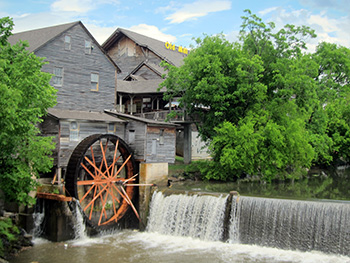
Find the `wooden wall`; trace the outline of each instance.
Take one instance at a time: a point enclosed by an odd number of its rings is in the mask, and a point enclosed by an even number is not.
[[[102,122],[94,122],[80,121],[76,121],[78,125],[78,131],[71,131],[70,127],[71,121],[66,121],[60,120],[60,146],[59,161],[60,159],[59,166],[62,167],[66,167],[70,158],[72,152],[79,143],[85,138],[91,135],[96,134],[105,134],[110,133],[118,136],[122,139],[124,139],[125,128],[124,124],[116,123],[116,128],[115,132],[108,130],[108,123]]]
[[[176,128],[159,127],[147,126],[146,149],[146,163],[163,163],[161,162],[170,163],[175,163],[176,147]]]
[[[150,126],[149,124],[141,122],[130,121],[126,126],[125,135],[125,141],[130,147],[133,151],[135,155],[135,159],[141,162],[152,163],[174,163],[175,161],[176,131],[175,127],[155,126]]]
[[[39,128],[42,132],[42,136],[47,136],[45,137],[51,136],[53,137],[53,141],[55,144],[55,148],[53,151],[52,156],[54,160],[53,166],[57,166],[59,162],[59,157],[58,159],[59,153],[60,144],[59,135],[59,121],[55,118],[48,116],[47,116],[41,124],[40,122]]]
[[[143,77],[143,78],[148,80],[153,79],[158,79],[161,77],[145,65],[143,65],[134,75]]]
[[[142,122],[137,122],[131,121],[126,125],[125,136],[125,142],[127,143],[134,153],[134,155],[135,159],[141,162],[145,161],[146,131],[146,124]]]
[[[91,135],[96,134],[113,134],[118,136],[124,140],[125,128],[125,123],[115,123],[115,130],[109,130],[107,122],[100,122],[82,121],[76,120],[78,125],[78,129],[73,131],[70,129],[71,121],[62,120],[60,121],[53,117],[48,116],[40,126],[43,136],[54,136],[54,141],[56,145],[53,155],[54,161],[54,165],[58,167],[66,167],[68,163],[71,154],[77,145],[85,138]]]
[[[63,67],[64,72],[63,77],[63,85],[54,87],[58,90],[57,97],[57,103],[56,108],[62,109],[103,111],[105,109],[113,109],[115,100],[115,67],[102,51],[97,47],[96,43],[92,42],[93,48],[90,54],[85,54],[85,40],[92,40],[80,24],[78,24],[60,36],[39,49],[35,54],[41,57],[45,57],[49,64],[43,66],[43,71],[53,74],[55,67]],[[99,73],[99,91],[91,91],[91,73]],[[65,50],[64,39],[66,35],[71,36],[71,50]],[[51,85],[54,85],[51,79]]]
[[[142,62],[146,60],[152,63],[159,65],[162,60],[158,56],[148,49],[142,50],[140,46],[136,45],[136,43],[130,39],[125,36],[119,40],[116,44],[107,51],[109,55],[117,65],[121,68],[122,72],[116,76],[119,79],[123,79],[135,69]],[[149,70],[151,69],[146,69]]]

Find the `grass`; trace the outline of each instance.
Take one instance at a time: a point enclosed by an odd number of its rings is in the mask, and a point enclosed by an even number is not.
[[[184,158],[179,156],[176,156],[174,164],[169,164],[168,169],[169,167],[169,176],[175,176],[182,175],[185,171],[185,170],[188,165],[189,164],[184,164]]]

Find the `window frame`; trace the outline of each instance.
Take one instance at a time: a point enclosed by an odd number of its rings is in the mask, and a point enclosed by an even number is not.
[[[69,140],[72,141],[79,141],[80,124],[79,123],[75,121],[71,121],[69,124]],[[76,124],[76,128],[73,127],[73,124]]]
[[[85,40],[84,51],[85,49],[85,54],[91,54],[92,52],[92,41],[90,40]],[[88,44],[90,45],[87,45]]]
[[[64,38],[64,46],[65,50],[71,50],[72,38],[70,35],[65,35]],[[65,41],[68,39],[66,38],[69,38],[69,42]]]
[[[53,86],[57,87],[61,87],[63,86],[64,74],[64,68],[62,67],[54,66],[53,71],[53,76],[52,78]],[[60,69],[61,75],[58,75],[56,69]],[[59,82],[59,84],[57,80],[61,80]]]
[[[99,90],[99,82],[100,78],[99,77],[99,73],[95,72],[91,72],[90,77],[90,90],[96,92],[100,91]],[[93,75],[96,75],[97,77],[97,82],[93,80]],[[94,89],[92,88],[93,86],[93,83],[95,88]]]

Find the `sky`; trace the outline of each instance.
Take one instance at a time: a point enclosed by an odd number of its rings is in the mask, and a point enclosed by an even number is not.
[[[276,30],[282,28],[285,24],[304,25],[309,26],[316,30],[317,39],[307,40],[310,52],[314,51],[318,43],[324,41],[338,44],[350,48],[350,0],[178,0],[174,1],[154,0],[143,1],[133,0],[0,0],[0,17],[10,16],[15,24],[14,33],[77,21],[81,21],[101,45],[117,28],[128,29],[162,41],[189,48],[194,42],[194,38],[223,33],[229,41],[236,41],[237,39],[245,9],[249,9],[254,14],[263,19],[264,23],[275,22]]]

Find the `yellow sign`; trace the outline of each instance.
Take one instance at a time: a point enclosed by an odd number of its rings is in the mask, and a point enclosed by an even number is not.
[[[175,44],[169,43],[171,42],[166,42],[165,45],[166,49],[172,50],[175,51],[176,49],[176,48]],[[177,51],[184,54],[188,54],[188,49],[181,46],[180,45],[177,49]]]

